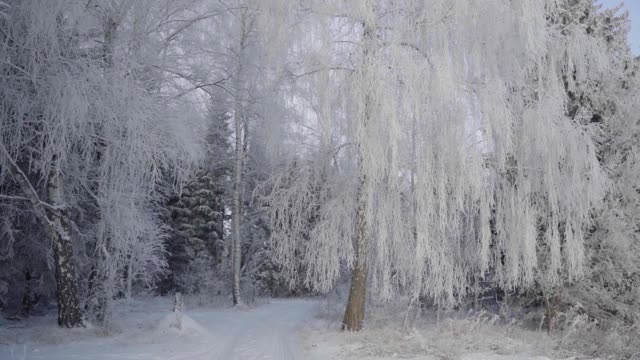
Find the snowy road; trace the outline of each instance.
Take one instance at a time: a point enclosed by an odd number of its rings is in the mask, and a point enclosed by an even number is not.
[[[217,308],[197,308],[185,312],[179,330],[174,326],[175,314],[171,312],[171,300],[167,298],[145,298],[123,303],[114,317],[114,327],[121,329],[114,334],[104,335],[97,329],[61,329],[57,327],[54,313],[42,318],[34,317],[23,323],[0,324],[0,360],[327,360],[340,359],[359,360],[368,359],[382,360],[402,358],[417,360],[437,360],[444,356],[467,360],[549,360],[542,357],[536,357],[524,343],[518,346],[514,339],[504,339],[504,332],[484,328],[481,339],[472,331],[467,339],[448,335],[449,327],[443,327],[444,335],[433,328],[423,328],[422,332],[400,333],[391,329],[379,328],[359,333],[346,334],[337,330],[338,326],[314,318],[322,303],[316,300],[274,300],[251,309]],[[503,344],[512,355],[500,355],[477,348],[477,344]]]
[[[151,310],[140,313],[132,313],[126,321],[131,327],[114,337],[76,336],[72,342],[63,341],[59,344],[38,345],[29,343],[7,346],[0,344],[0,360],[25,360],[30,359],[65,360],[121,360],[251,360],[288,360],[303,359],[299,344],[298,331],[313,315],[317,302],[304,300],[273,300],[268,304],[261,305],[256,308],[244,310],[228,309],[204,309],[187,312],[188,317],[196,322],[192,324],[186,322],[181,334],[157,325],[162,316],[166,316],[165,307],[161,311]]]
[[[244,312],[240,311],[236,313],[238,319],[233,322],[234,328],[230,333],[221,351],[211,350],[212,360],[256,360],[260,359],[287,360],[302,359],[296,331],[301,324],[311,316],[314,303],[306,301],[278,301],[254,310]],[[202,322],[198,316],[193,316],[196,321]],[[223,329],[215,328],[217,330],[230,331]]]

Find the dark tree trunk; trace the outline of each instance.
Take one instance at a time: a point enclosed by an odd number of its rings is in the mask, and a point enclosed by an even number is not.
[[[362,329],[365,312],[366,293],[367,283],[367,266],[368,248],[367,227],[365,210],[367,205],[365,200],[366,194],[363,193],[366,180],[366,176],[361,173],[360,185],[358,193],[358,206],[356,215],[357,225],[356,232],[355,249],[356,255],[355,264],[352,273],[351,285],[347,304],[342,325],[342,330],[354,331],[358,331]]]
[[[368,245],[365,231],[361,231],[366,224],[365,220],[360,220],[365,216],[361,216],[360,209],[358,210],[358,228],[356,236],[356,262],[352,274],[351,284],[348,299],[342,324],[342,330],[353,331],[358,331],[362,329],[365,315],[365,310],[367,286],[367,251],[366,249]]]
[[[556,331],[556,325],[558,313],[558,309],[560,302],[560,297],[558,294],[545,292],[543,295],[544,297],[544,316],[543,327],[546,331],[551,332]]]
[[[34,303],[35,305],[35,300],[32,293],[31,286],[31,282],[32,278],[31,274],[28,269],[25,273],[25,284],[22,303],[22,307],[20,313],[21,317],[26,317],[30,315],[33,309]]]
[[[88,314],[99,326],[106,326],[107,300],[107,289],[104,288],[108,280],[103,269],[105,260],[101,251],[100,250],[96,256],[96,264],[93,268],[89,278],[89,288],[85,310],[86,309]]]
[[[58,235],[54,242],[54,251],[56,283],[56,288],[58,307],[58,325],[62,327],[72,328],[82,326],[82,313],[80,307],[80,301],[78,288],[76,280],[76,272],[75,265],[73,261],[73,252],[72,245],[68,238],[64,238]]]
[[[49,225],[48,229],[53,243],[56,283],[56,290],[58,306],[58,326],[69,328],[83,326],[82,315],[77,279],[77,274],[74,259],[73,247],[70,236],[70,228],[66,211],[64,209],[64,204],[62,196],[62,183],[59,174],[52,172],[48,187],[48,196],[50,204],[55,208],[45,210],[47,220]]]
[[[364,320],[366,295],[366,271],[354,267],[352,274],[352,281],[348,301],[343,320],[342,326],[342,330],[353,331],[358,331],[362,329]]]

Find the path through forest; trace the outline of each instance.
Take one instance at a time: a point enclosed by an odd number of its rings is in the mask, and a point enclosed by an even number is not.
[[[312,316],[312,309],[315,303],[308,301],[281,301],[276,301],[253,310],[236,312],[237,319],[233,322],[234,326],[232,330],[227,328],[213,327],[219,336],[228,336],[221,351],[212,351],[212,360],[243,360],[276,359],[287,360],[302,359],[300,347],[296,330],[307,320]],[[195,320],[201,322],[206,319],[199,319],[196,315]]]
[[[120,329],[116,335],[102,336],[93,329],[71,330],[57,329],[53,323],[54,318],[40,320],[48,324],[31,324],[24,328],[11,329],[18,332],[11,336],[0,327],[0,360],[10,360],[44,359],[51,360],[112,360],[116,359],[143,360],[283,360],[302,359],[299,331],[314,315],[317,302],[310,300],[272,300],[268,303],[246,309],[196,309],[186,312],[179,330],[170,325],[172,321],[169,301],[152,302],[140,302],[131,311],[121,314],[117,325]]]

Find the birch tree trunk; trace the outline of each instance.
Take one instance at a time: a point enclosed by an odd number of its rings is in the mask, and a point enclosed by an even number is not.
[[[234,122],[235,126],[235,143],[233,193],[232,214],[232,244],[231,248],[232,266],[232,293],[234,306],[242,303],[240,292],[241,251],[240,226],[241,216],[240,211],[241,205],[242,171],[242,138],[241,133],[242,121],[238,113],[236,113]],[[236,104],[236,111],[241,105]]]
[[[62,194],[62,182],[58,173],[54,173],[51,177],[48,187],[48,199],[53,208],[47,211],[49,215],[44,221],[49,221],[48,232],[52,239],[54,252],[56,285],[58,308],[58,326],[70,328],[82,326],[82,317],[77,279],[77,272],[75,267],[72,243],[69,234],[69,223],[65,209]]]
[[[113,293],[113,275],[111,274],[113,271],[108,263],[111,250],[109,235],[107,233],[102,235],[98,235],[96,239],[95,257],[95,267],[89,282],[89,298],[87,302],[89,312],[94,316],[97,323],[101,326],[107,326],[110,315],[109,303]],[[115,18],[115,14],[109,12],[105,15],[103,27],[102,51],[103,69],[107,77],[114,66],[114,39],[119,25]],[[106,142],[100,142],[96,152],[96,159],[99,163],[103,161],[103,155],[106,151],[108,146]],[[102,214],[99,210],[96,215],[98,224],[100,223]],[[98,179],[96,185],[97,190],[101,188],[100,179]],[[98,128],[97,132],[102,137],[102,128]]]
[[[232,278],[232,294],[234,306],[242,304],[240,289],[241,265],[241,243],[240,230],[242,213],[242,206],[243,172],[245,145],[246,140],[243,135],[243,131],[246,124],[243,99],[244,59],[244,51],[246,44],[247,37],[246,20],[246,12],[241,19],[241,29],[239,45],[238,62],[235,78],[234,113],[234,131],[235,137],[234,160],[233,183],[232,208],[232,244],[231,248]]]
[[[370,89],[371,85],[371,63],[370,59],[373,43],[373,30],[368,22],[363,22],[363,57],[361,90],[363,95],[364,109],[363,114],[359,116],[359,130],[357,154],[358,158],[358,188],[356,201],[357,205],[356,213],[355,254],[355,263],[352,273],[351,286],[342,325],[342,330],[357,331],[362,329],[364,320],[367,286],[367,264],[369,241],[367,218],[367,209],[369,205],[367,199],[368,183],[366,173],[364,147],[367,137],[367,123],[371,120],[373,101]]]
[[[62,192],[62,183],[59,175],[56,171],[52,171],[47,188],[47,196],[49,203],[41,201],[37,192],[26,175],[16,163],[4,146],[0,145],[0,149],[7,160],[8,169],[9,173],[18,184],[20,188],[34,208],[35,215],[42,224],[51,240],[54,254],[54,259],[56,286],[56,294],[58,305],[58,326],[70,328],[83,326],[77,278],[77,272],[75,266],[72,242],[69,233],[69,225],[68,216],[64,208]]]

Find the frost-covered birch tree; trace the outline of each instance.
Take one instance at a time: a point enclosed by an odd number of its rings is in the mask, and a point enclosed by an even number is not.
[[[453,304],[467,293],[474,274],[492,275],[494,281],[506,288],[531,285],[539,275],[551,283],[559,281],[561,273],[571,280],[582,275],[584,264],[584,237],[591,220],[591,210],[600,206],[608,184],[597,158],[592,126],[567,117],[562,67],[566,58],[592,74],[601,70],[587,43],[578,43],[562,52],[556,48],[559,29],[549,25],[549,20],[562,10],[555,1],[494,1],[479,3],[464,1],[369,1],[353,2],[308,2],[307,15],[312,18],[299,33],[313,33],[316,40],[312,45],[331,55],[321,72],[333,72],[345,58],[348,65],[339,83],[345,91],[315,91],[333,99],[331,113],[344,118],[343,143],[350,148],[341,161],[351,164],[340,185],[330,189],[328,198],[319,205],[319,218],[312,223],[306,220],[310,186],[303,185],[270,194],[272,239],[283,267],[293,270],[305,265],[307,283],[319,290],[329,290],[340,275],[342,265],[352,270],[352,284],[343,327],[354,331],[362,328],[367,289],[378,299],[389,299],[399,291],[415,299],[425,295],[442,305]],[[295,235],[308,231],[309,240]],[[414,141],[406,141],[406,133],[416,136]],[[291,253],[303,249],[300,257]]]
[[[179,106],[160,94],[150,93],[139,78],[131,74],[136,60],[124,63],[118,36],[126,21],[131,2],[107,2],[87,7],[81,0],[7,2],[7,15],[2,18],[3,49],[1,97],[0,130],[2,153],[0,164],[2,184],[16,182],[15,193],[3,194],[2,201],[27,201],[51,240],[53,251],[60,325],[70,327],[81,326],[79,257],[86,248],[91,259],[101,259],[92,266],[101,273],[102,298],[108,301],[123,284],[124,272],[129,279],[151,282],[154,275],[164,267],[162,229],[150,206],[157,194],[154,189],[165,170],[179,177],[198,152],[198,148],[189,145],[198,141],[176,116]]]
[[[277,107],[270,106],[279,102],[276,86],[278,78],[272,75],[278,63],[268,64],[268,59],[275,50],[266,49],[268,43],[277,43],[274,39],[280,38],[276,31],[281,26],[277,17],[266,20],[271,15],[278,12],[279,6],[287,2],[239,0],[240,1],[222,1],[211,6],[215,15],[203,30],[217,34],[216,41],[209,39],[200,39],[197,43],[199,52],[203,54],[205,62],[199,65],[196,78],[201,87],[206,90],[214,107],[230,117],[232,133],[233,152],[231,177],[230,206],[231,218],[229,252],[229,275],[233,301],[236,305],[242,303],[241,280],[247,257],[243,255],[250,225],[244,223],[252,188],[247,188],[251,174],[250,161],[254,139],[260,137],[265,129],[265,121]]]

